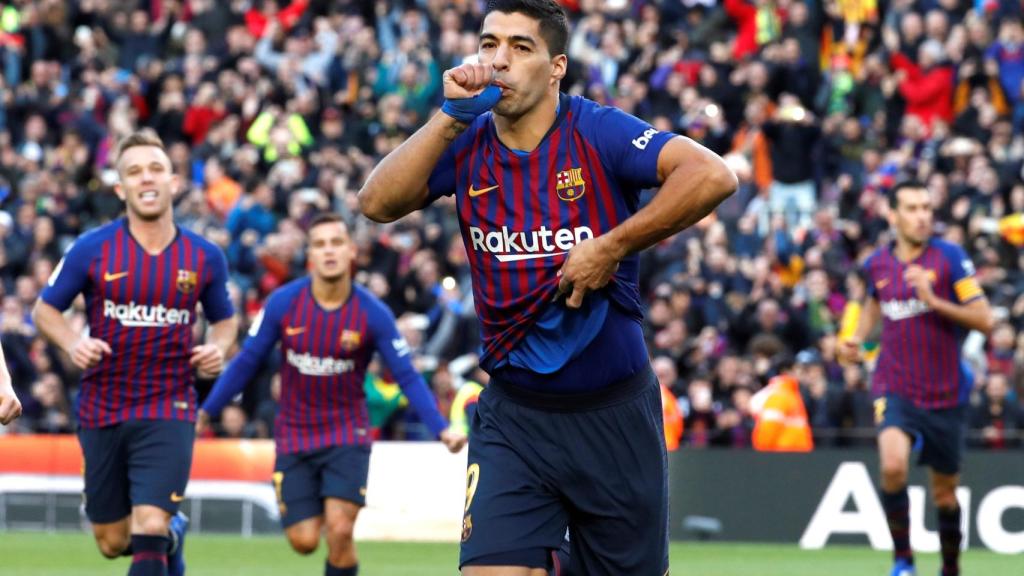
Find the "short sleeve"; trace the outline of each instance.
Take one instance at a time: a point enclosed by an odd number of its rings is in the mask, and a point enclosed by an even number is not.
[[[873,253],[864,263],[859,272],[860,277],[865,284],[866,296],[870,299],[878,299],[877,289],[871,273],[871,269],[876,257]]]
[[[620,182],[642,188],[656,187],[660,184],[657,168],[659,155],[664,145],[677,135],[670,132],[659,131],[643,120],[612,107],[600,107],[581,118],[580,127],[589,141],[597,148],[603,165],[610,170]]]
[[[234,308],[229,296],[227,284],[228,276],[228,270],[226,258],[221,250],[215,248],[207,249],[207,262],[211,269],[209,281],[200,297],[206,317],[213,323],[229,318],[234,315]]]
[[[951,280],[954,292],[959,302],[963,304],[984,296],[984,292],[975,276],[975,268],[973,263],[962,247],[952,244],[948,244],[944,252],[951,266]]]
[[[59,310],[63,311],[69,307],[79,293],[84,291],[88,283],[89,265],[92,259],[90,254],[91,250],[86,246],[87,242],[81,240],[71,245],[53,271],[47,283],[40,295],[41,300]]]

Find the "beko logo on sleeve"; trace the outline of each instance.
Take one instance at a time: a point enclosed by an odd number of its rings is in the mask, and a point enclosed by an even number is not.
[[[649,128],[639,137],[632,140],[632,144],[639,150],[645,150],[648,145],[653,137],[653,136],[657,134],[657,130],[653,128]]]

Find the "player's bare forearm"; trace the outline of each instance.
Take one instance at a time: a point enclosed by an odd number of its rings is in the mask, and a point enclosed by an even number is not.
[[[965,328],[978,331],[988,336],[993,329],[995,322],[990,306],[986,298],[979,298],[967,304],[958,304],[935,296],[928,304],[936,313]]]
[[[0,348],[0,424],[5,426],[9,424],[20,416],[22,412],[22,407],[13,386],[3,353],[2,348]]]
[[[235,345],[236,345],[238,333],[237,334],[238,322],[236,318],[233,316],[211,325],[208,343],[216,345],[222,352],[224,357],[227,358]]]
[[[5,386],[11,387],[11,381],[10,374],[8,369],[5,355],[2,346],[0,346],[0,390]]]
[[[39,299],[32,312],[33,323],[42,334],[61,349],[70,355],[81,336],[72,329],[61,311]]]
[[[660,189],[649,204],[604,236],[608,248],[619,258],[643,250],[671,236],[703,219],[737,189],[738,183],[736,176],[716,154],[687,138],[677,137],[667,142],[658,157],[659,178],[662,182]]]
[[[0,394],[14,394],[13,385],[7,363],[1,346],[0,348]]]
[[[427,198],[427,180],[447,147],[468,126],[439,111],[420,129],[378,163],[359,192],[358,197],[361,212],[370,219],[379,222],[390,222],[398,219],[421,207]]]

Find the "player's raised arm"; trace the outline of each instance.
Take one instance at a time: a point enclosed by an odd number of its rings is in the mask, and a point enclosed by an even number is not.
[[[737,189],[738,183],[736,176],[718,155],[688,138],[677,136],[666,143],[659,154],[657,163],[658,179],[662,183],[660,189],[649,204],[606,235],[609,247],[621,258],[628,254],[640,251],[694,224],[705,217]]]
[[[578,244],[572,251],[562,270],[560,293],[571,293],[566,305],[575,308],[580,306],[586,293],[603,287],[609,281],[623,257],[647,248],[701,220],[736,190],[738,183],[736,176],[719,156],[688,138],[676,136],[664,144],[657,158],[657,175],[662,187],[648,205],[607,233],[593,240]]]
[[[360,209],[368,218],[380,222],[394,221],[423,206],[428,197],[427,181],[446,149],[468,126],[475,118],[495,105],[501,96],[500,88],[491,85],[493,70],[490,65],[468,63],[443,72],[443,87],[446,100],[441,110],[407,140],[378,163],[358,194]]]
[[[974,267],[966,253],[960,248],[951,245],[944,249],[952,269],[952,292],[955,300],[948,300],[937,295],[932,284],[932,277],[922,266],[915,264],[908,266],[904,274],[905,281],[913,287],[919,299],[940,315],[969,330],[976,330],[988,336],[994,328],[995,322],[990,305],[974,274]]]
[[[981,298],[966,304],[958,304],[935,296],[929,305],[938,314],[970,330],[976,330],[989,337],[994,328],[995,320],[989,303],[986,298]]]

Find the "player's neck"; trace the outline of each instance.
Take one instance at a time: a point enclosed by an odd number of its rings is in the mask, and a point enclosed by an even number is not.
[[[894,254],[897,259],[903,262],[910,262],[916,259],[922,255],[927,247],[927,243],[916,244],[903,240],[897,239]]]
[[[531,110],[519,117],[513,118],[495,114],[494,119],[497,135],[502,144],[513,150],[532,151],[537,148],[556,120],[559,94],[557,90],[553,95],[549,95]]]
[[[341,307],[347,300],[352,290],[352,283],[350,278],[346,276],[335,281],[329,281],[313,276],[312,279],[312,293],[314,298],[321,307],[325,309],[332,310]]]
[[[129,231],[138,244],[148,253],[152,255],[159,254],[173,242],[176,235],[176,229],[172,217],[169,213],[155,220],[145,220],[129,214],[127,218]]]

